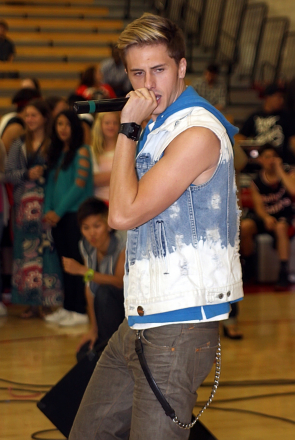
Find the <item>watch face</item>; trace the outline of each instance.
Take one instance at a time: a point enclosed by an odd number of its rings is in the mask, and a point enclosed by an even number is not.
[[[125,123],[121,124],[119,133],[123,133],[124,134],[129,138],[136,141],[139,139],[140,134],[141,130],[141,126],[135,123]]]

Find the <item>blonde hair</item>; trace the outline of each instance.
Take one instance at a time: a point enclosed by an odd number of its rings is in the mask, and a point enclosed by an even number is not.
[[[127,50],[130,46],[137,45],[141,46],[159,44],[166,44],[169,56],[174,59],[177,65],[178,65],[181,59],[185,57],[185,43],[183,34],[180,28],[169,19],[145,12],[141,17],[135,20],[126,27],[119,37],[117,45],[121,57],[126,67],[125,55]]]
[[[97,160],[98,162],[100,156],[104,153],[104,139],[102,129],[102,121],[105,115],[106,115],[110,113],[103,112],[102,113],[98,113],[95,119],[95,121],[92,128],[92,143],[91,147],[93,155]],[[115,114],[118,119],[118,122],[120,122],[120,117],[119,112],[110,112],[114,114]]]

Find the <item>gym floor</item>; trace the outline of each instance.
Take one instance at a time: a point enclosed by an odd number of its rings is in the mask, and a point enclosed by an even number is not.
[[[276,293],[271,290],[273,286],[247,286],[244,300],[240,305],[239,325],[244,335],[244,340],[231,340],[221,335],[222,353],[221,382],[210,409],[206,410],[200,420],[219,440],[263,440],[276,440],[280,438],[287,440],[295,440],[295,294],[291,287],[288,292]],[[39,431],[56,429],[35,405],[50,387],[59,381],[75,363],[75,349],[82,334],[87,330],[87,326],[71,328],[62,328],[38,319],[24,320],[19,318],[23,307],[10,305],[8,309],[8,316],[0,318],[0,412],[1,416],[0,431],[0,440],[29,440],[32,434]],[[214,367],[204,385],[199,389],[198,405],[208,400],[214,378]],[[41,439],[63,439],[61,432],[51,431],[35,436]],[[197,405],[195,409],[196,415],[200,408]]]

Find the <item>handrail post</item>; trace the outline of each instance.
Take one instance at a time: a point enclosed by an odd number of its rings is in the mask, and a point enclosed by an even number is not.
[[[130,17],[131,1],[132,0],[125,0],[125,6],[124,19],[129,19]]]

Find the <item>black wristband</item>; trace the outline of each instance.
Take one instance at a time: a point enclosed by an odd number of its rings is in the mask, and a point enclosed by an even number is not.
[[[121,133],[127,136],[127,138],[131,139],[135,141],[138,141],[142,130],[141,126],[133,122],[131,123],[122,123],[120,126],[119,133]]]

